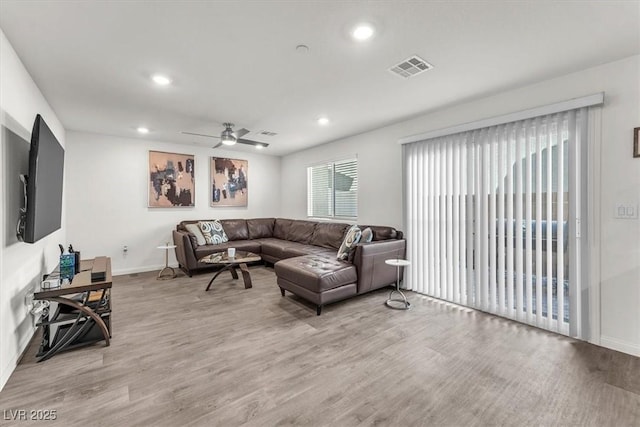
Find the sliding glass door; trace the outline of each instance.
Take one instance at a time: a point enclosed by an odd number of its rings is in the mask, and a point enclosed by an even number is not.
[[[586,152],[586,131],[587,109],[583,108],[404,145],[405,193],[408,258],[414,261],[405,274],[407,287],[421,293],[569,335],[579,336],[580,303],[581,237],[583,159]]]

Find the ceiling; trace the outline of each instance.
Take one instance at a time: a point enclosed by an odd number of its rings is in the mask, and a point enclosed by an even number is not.
[[[113,2],[64,1],[0,1],[0,26],[66,129],[145,139],[213,145],[214,139],[181,135],[182,131],[219,135],[225,120],[253,131],[244,137],[270,143],[264,154],[282,155],[380,127],[431,110],[524,85],[640,53],[640,1],[528,1],[454,1],[448,2],[410,1],[215,1]],[[434,65],[434,69],[405,80],[387,69],[414,54]],[[354,25],[365,20],[377,28],[374,37],[366,42],[357,42],[348,35]],[[157,87],[148,77],[158,71],[174,79],[170,87]],[[321,127],[315,119],[326,114],[332,122]],[[152,131],[143,137],[135,131],[142,124]],[[295,51],[300,43],[310,47],[306,55]],[[276,132],[277,136],[258,135],[262,131]]]

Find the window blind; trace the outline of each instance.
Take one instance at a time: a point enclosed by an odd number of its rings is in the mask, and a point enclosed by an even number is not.
[[[581,193],[579,174],[580,154],[586,144],[587,107],[407,144],[403,146],[404,159],[407,242],[407,255],[413,262],[406,270],[406,287],[418,292],[506,317],[565,334],[570,334],[570,323],[576,320],[579,294],[580,246],[575,225],[580,224],[579,198]]]
[[[308,167],[308,191],[307,200],[309,217],[326,217],[357,218],[357,196],[358,190],[357,159],[348,159]]]

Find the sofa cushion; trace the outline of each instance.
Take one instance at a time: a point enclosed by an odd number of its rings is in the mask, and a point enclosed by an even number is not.
[[[355,248],[356,245],[360,240],[362,233],[360,229],[357,225],[353,225],[347,232],[337,254],[337,258],[341,260],[348,261],[352,260],[352,252]]]
[[[325,248],[337,250],[340,246],[343,240],[346,231],[349,227],[349,225],[344,223],[317,223],[309,243],[313,245]]]
[[[286,239],[293,242],[297,242],[305,244],[309,244],[315,230],[316,222],[300,220],[293,220],[289,226]]]
[[[205,238],[207,244],[211,244],[215,245],[226,242],[229,240],[219,220],[215,220],[213,221],[203,221],[199,222],[199,226]]]
[[[284,260],[277,262],[274,268],[277,276],[290,282],[316,293],[321,292],[357,282],[357,274],[356,269],[353,265],[337,260],[315,255],[308,255]]]
[[[288,219],[276,218],[274,226],[273,237],[278,239],[287,240],[288,229],[293,221]]]
[[[187,223],[189,224],[185,224],[185,227],[188,232],[195,237],[196,241],[194,246],[207,245],[206,240],[198,224],[194,223]]]
[[[305,255],[313,253],[313,246],[296,242],[271,238],[266,239],[260,239],[262,253],[278,259],[283,259]]]
[[[225,219],[220,221],[224,230],[230,241],[241,240],[245,240],[249,239],[249,235],[247,227],[246,220],[242,219]]]
[[[247,226],[249,237],[249,239],[269,238],[273,236],[274,230],[275,218],[260,218],[258,219],[251,219],[247,220]]]

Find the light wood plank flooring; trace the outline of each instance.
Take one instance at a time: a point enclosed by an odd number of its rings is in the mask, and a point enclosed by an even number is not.
[[[235,281],[225,273],[218,278],[211,291],[204,292],[210,273],[158,282],[153,272],[115,278],[113,293],[113,339],[110,348],[100,344],[58,355],[43,363],[34,363],[37,337],[0,395],[0,411],[23,409],[56,409],[57,421],[33,424],[68,426],[164,426],[383,425],[387,426],[418,425],[472,426],[495,425],[551,425],[640,426],[640,359],[478,312],[457,307],[409,293],[413,306],[411,311],[393,311],[382,305],[388,293],[384,290],[325,307],[322,316],[315,316],[315,308],[291,296],[281,297],[271,267],[251,266],[254,288],[245,290],[241,279]],[[30,424],[0,419],[1,426]]]

